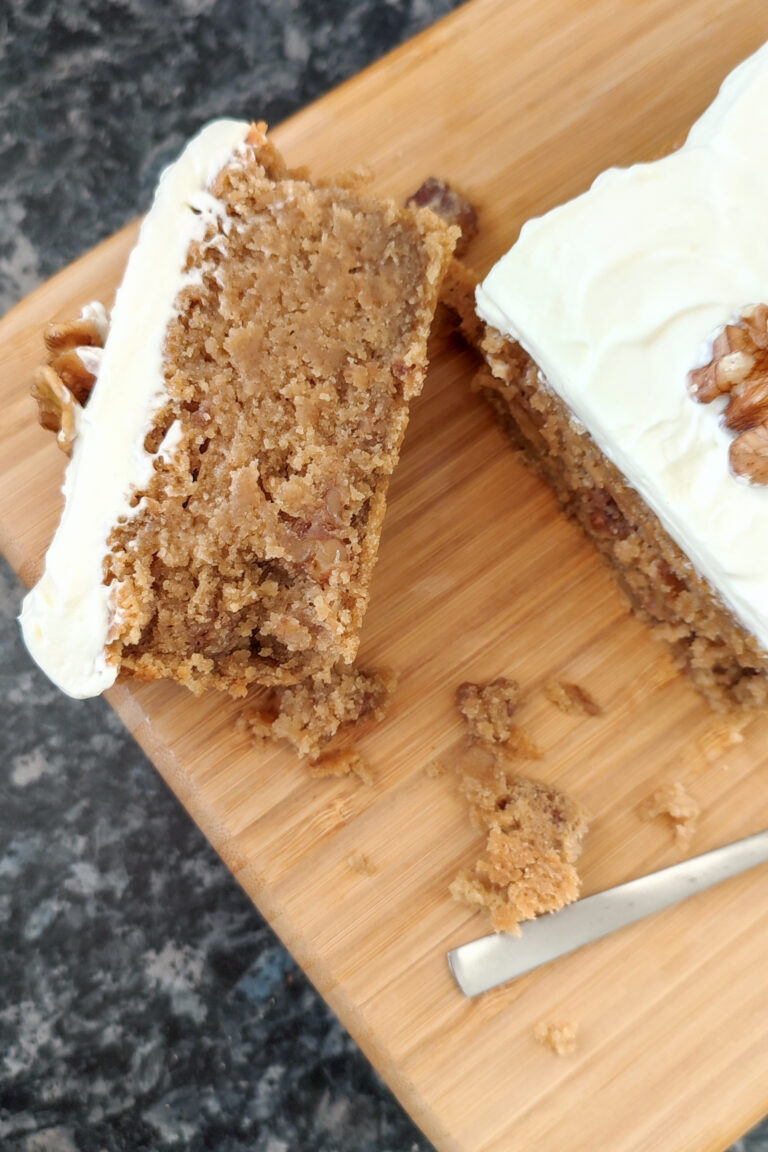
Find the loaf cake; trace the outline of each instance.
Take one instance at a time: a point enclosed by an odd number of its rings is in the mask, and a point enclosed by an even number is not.
[[[524,225],[518,240],[476,289],[477,332],[464,316],[463,328],[480,345],[487,362],[477,381],[499,413],[513,441],[595,543],[638,613],[666,640],[699,689],[717,706],[764,706],[768,701],[768,307],[768,137],[762,133],[768,101],[768,44],[734,71],[679,150],[656,162],[603,173],[585,194]]]
[[[48,333],[49,360],[35,381],[42,421],[71,455],[64,487],[65,507],[39,582],[24,600],[21,622],[28,649],[50,678],[73,697],[95,695],[112,684],[120,670],[146,680],[169,676],[196,691],[212,686],[242,696],[251,684],[292,684],[354,660],[382,525],[388,481],[398,457],[412,401],[425,381],[428,332],[457,234],[427,209],[402,208],[366,193],[361,176],[312,183],[304,171],[290,171],[260,125],[218,120],[201,131],[162,178],[110,316],[96,306]]]

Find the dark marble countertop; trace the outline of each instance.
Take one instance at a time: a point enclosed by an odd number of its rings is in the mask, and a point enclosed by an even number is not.
[[[22,586],[0,560],[0,721],[3,741],[0,768],[0,1149],[9,1152],[109,1152],[179,1148],[228,1152],[425,1152],[430,1147],[312,988],[103,700],[68,701],[31,665],[15,625]],[[456,6],[454,0],[84,0],[3,0],[0,11],[0,314],[39,283],[146,208],[159,171],[200,124],[217,115],[264,118],[273,125]],[[737,1145],[740,1152],[768,1152],[767,1123]]]

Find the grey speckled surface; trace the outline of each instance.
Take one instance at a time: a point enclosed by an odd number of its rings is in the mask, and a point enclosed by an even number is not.
[[[104,702],[68,702],[30,665],[14,624],[21,588],[3,563],[0,575],[0,1148],[8,1152],[101,1152],[177,1148],[223,1152],[425,1152],[429,1147],[290,959]],[[452,8],[455,0],[286,0],[258,3],[235,0],[5,0],[0,11],[0,311],[146,207],[159,169],[200,124],[216,115],[261,116],[274,124]],[[738,1152],[768,1152],[768,1124],[737,1144]]]

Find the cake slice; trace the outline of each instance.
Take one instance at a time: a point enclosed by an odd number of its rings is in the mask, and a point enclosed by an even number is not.
[[[388,481],[398,457],[412,401],[425,381],[428,332],[457,234],[427,209],[407,209],[365,193],[359,178],[326,183],[289,170],[260,125],[220,120],[206,127],[163,175],[109,319],[93,305],[76,321],[48,332],[49,361],[35,381],[42,421],[72,454],[64,485],[65,507],[39,582],[24,600],[21,622],[28,649],[49,677],[70,695],[83,698],[108,688],[121,670],[145,680],[169,676],[196,691],[212,686],[242,696],[250,684],[291,684],[354,659],[382,526]]]
[[[768,84],[768,44],[734,71],[678,151],[656,162],[603,173],[586,194],[524,225],[517,242],[477,288],[476,307],[485,328],[478,338],[488,366],[478,381],[500,415],[513,440],[596,544],[639,614],[666,640],[699,689],[716,705],[766,706],[768,695],[768,309],[758,307],[768,301],[768,136],[765,131]]]

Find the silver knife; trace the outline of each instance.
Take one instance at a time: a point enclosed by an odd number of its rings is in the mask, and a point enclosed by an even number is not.
[[[498,932],[448,951],[449,966],[462,992],[470,998],[512,979],[733,876],[768,861],[768,834],[767,830],[656,872],[582,899],[554,913],[546,914],[524,924],[522,938]]]

